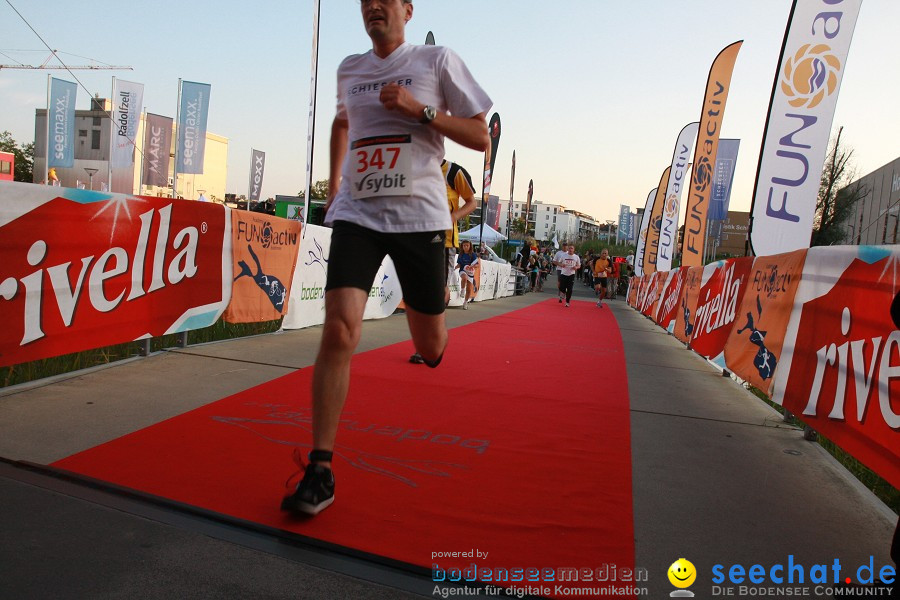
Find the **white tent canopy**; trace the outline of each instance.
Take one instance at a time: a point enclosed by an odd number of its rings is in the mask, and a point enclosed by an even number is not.
[[[484,232],[482,236],[481,231],[481,225],[479,225],[459,234],[460,240],[468,240],[476,243],[480,238],[485,243],[489,245],[493,245],[499,242],[507,239],[508,238],[486,224],[484,227]]]

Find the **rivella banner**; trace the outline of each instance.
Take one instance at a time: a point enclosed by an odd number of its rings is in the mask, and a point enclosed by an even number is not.
[[[9,365],[214,325],[227,305],[231,290],[230,212],[221,205],[153,197],[140,197],[0,181],[0,309],[5,327],[0,328],[0,366]]]
[[[687,266],[702,266],[706,235],[707,215],[712,186],[714,167],[731,79],[738,52],[742,44],[742,40],[725,47],[715,59],[710,69],[701,116],[697,143],[695,148],[689,194],[686,209],[682,250],[682,265]]]
[[[143,185],[164,187],[168,186],[169,161],[171,144],[173,118],[148,113],[145,118],[145,131],[143,151]]]
[[[773,399],[877,472],[894,486],[900,486],[900,369],[897,358],[900,353],[900,325],[892,320],[891,307],[898,297],[900,250],[899,246],[834,246],[809,249],[785,338],[781,360],[776,371]]]
[[[74,166],[75,125],[75,104],[77,92],[77,84],[55,78],[50,78],[49,86],[48,125],[48,168],[58,167],[65,168],[70,168]]]
[[[671,267],[676,248],[679,226],[678,222],[680,211],[682,193],[687,183],[686,178],[690,164],[690,158],[699,127],[699,122],[692,122],[683,127],[677,139],[665,193],[660,230],[659,245],[656,261],[656,269],[667,272]]]
[[[699,354],[724,367],[724,347],[735,322],[743,316],[738,314],[747,286],[747,279],[753,263],[753,257],[740,257],[706,266],[694,315],[694,328],[690,347]]]
[[[181,81],[181,101],[179,109],[176,150],[176,166],[178,174],[202,174],[205,150],[205,146],[211,85],[186,81]]]
[[[809,247],[822,168],[828,149],[830,132],[843,73],[862,0],[794,0],[786,31],[783,48],[776,73],[761,150],[751,209],[749,239],[754,255],[771,255]]]
[[[232,211],[233,260],[233,283],[231,300],[223,316],[229,323],[244,323],[259,322],[279,319],[286,313],[291,285],[299,251],[301,222],[248,211]]]

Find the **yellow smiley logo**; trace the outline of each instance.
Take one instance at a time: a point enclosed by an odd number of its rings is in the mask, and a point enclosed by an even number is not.
[[[671,584],[678,588],[688,588],[694,583],[697,573],[693,564],[684,558],[680,558],[668,568],[668,577]]]

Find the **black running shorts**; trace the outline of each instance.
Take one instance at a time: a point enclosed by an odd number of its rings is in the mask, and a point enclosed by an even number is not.
[[[594,276],[593,281],[594,286],[601,286],[604,288],[608,287],[607,286],[607,282],[608,278],[599,277],[595,277]]]
[[[385,256],[389,254],[394,264],[402,290],[404,303],[417,312],[436,315],[444,313],[444,288],[446,281],[445,231],[404,233],[382,233],[345,221],[336,221],[333,227],[325,291],[346,286],[359,289],[368,293],[371,289],[376,274]]]

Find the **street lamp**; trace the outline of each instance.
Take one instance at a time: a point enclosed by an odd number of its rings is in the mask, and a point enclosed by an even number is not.
[[[90,190],[93,190],[92,181],[92,179],[94,175],[98,170],[98,168],[93,168],[87,167],[83,169],[88,173],[89,177],[89,184]]]

